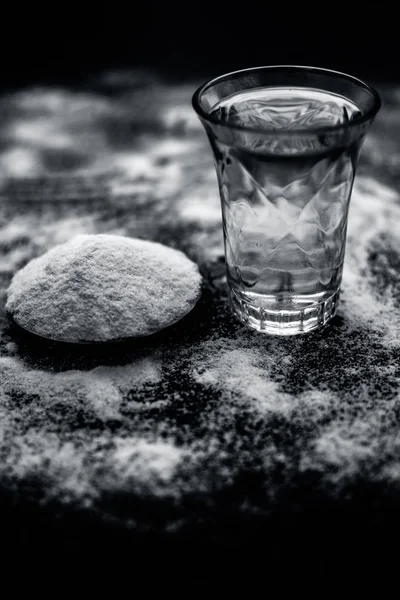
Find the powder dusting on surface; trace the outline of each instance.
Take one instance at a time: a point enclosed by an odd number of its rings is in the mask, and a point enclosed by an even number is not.
[[[351,499],[356,484],[383,484],[394,491],[400,486],[400,319],[400,199],[396,187],[400,162],[398,99],[390,95],[365,146],[352,196],[343,286],[339,314],[325,330],[302,337],[278,340],[246,329],[231,317],[226,301],[226,283],[218,192],[208,142],[190,107],[190,86],[167,85],[142,75],[113,73],[96,81],[93,89],[79,95],[67,90],[37,89],[11,95],[13,109],[1,135],[10,142],[0,153],[3,202],[0,207],[1,293],[3,300],[12,275],[29,260],[78,233],[114,233],[157,241],[185,252],[200,268],[205,280],[205,292],[191,315],[163,336],[109,352],[72,351],[27,340],[3,318],[0,345],[0,484],[23,495],[26,488],[37,489],[42,502],[51,501],[85,507],[100,517],[105,513],[122,522],[157,530],[176,531],[194,524],[215,526],[226,518],[257,518],[295,508],[298,513],[316,498]],[[6,157],[27,148],[17,163]],[[382,157],[390,155],[389,168],[384,171]],[[50,137],[54,136],[54,152],[49,154]]]

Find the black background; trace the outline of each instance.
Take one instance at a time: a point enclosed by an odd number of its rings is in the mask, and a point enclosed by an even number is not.
[[[390,2],[283,2],[212,2],[156,2],[152,0],[132,1],[128,3],[115,2],[90,4],[83,2],[54,4],[50,7],[38,5],[3,7],[0,34],[0,48],[2,60],[1,88],[35,82],[79,81],[90,73],[113,67],[127,68],[149,66],[171,79],[199,79],[246,67],[273,64],[305,64],[342,70],[360,77],[376,81],[400,81],[400,51],[398,18]]]
[[[22,4],[1,7],[0,36],[0,90],[32,83],[56,83],[84,81],[90,73],[110,68],[151,67],[170,80],[195,80],[211,77],[226,71],[265,64],[308,64],[341,70],[372,81],[400,82],[400,25],[395,11],[387,2],[305,2],[292,3],[275,0],[275,4],[247,2],[234,3],[188,2],[182,5],[143,0],[139,3],[133,0],[129,3],[98,3],[89,9],[88,3],[58,3],[45,8],[35,3],[28,8]],[[385,538],[374,545],[370,527],[364,525],[363,514],[356,520],[350,509],[338,510],[336,518],[321,516],[312,504],[314,496],[309,492],[311,525],[305,516],[293,538],[298,547],[282,542],[283,551],[277,552],[277,536],[271,540],[271,531],[260,532],[266,541],[260,554],[265,563],[265,552],[275,555],[282,566],[305,562],[313,569],[307,542],[317,530],[317,541],[313,549],[330,568],[333,580],[339,575],[330,561],[318,535],[327,540],[333,555],[336,549],[331,543],[336,529],[338,538],[353,527],[353,545],[342,543],[339,556],[357,574],[354,563],[365,543],[365,556],[373,545],[380,557],[387,546]],[[40,517],[37,506],[22,519],[20,507],[8,500],[9,512],[3,510],[2,523],[8,522],[13,530],[3,545],[9,551],[12,539],[16,548],[15,555],[21,565],[21,541],[15,530],[15,522],[19,519],[22,539],[29,533],[32,540],[27,561],[31,561],[44,538],[49,554],[55,547],[54,557],[60,562],[59,540],[68,530],[74,555],[81,545],[80,529],[60,520],[55,515]],[[399,522],[390,518],[392,513],[397,516],[397,497],[388,496],[382,510],[380,496],[360,488],[356,510],[367,498],[371,498],[367,509],[375,510],[378,531],[385,507],[393,507],[383,532],[393,531],[393,539],[398,540]],[[89,530],[91,546],[80,549],[85,558],[98,546],[103,551],[105,539],[112,552],[126,548],[118,536]],[[237,561],[249,550],[244,546],[234,550]],[[128,573],[138,576],[138,562],[132,561]],[[365,563],[359,572],[369,581],[369,573]],[[152,565],[154,549],[145,556]],[[312,585],[315,581],[315,568],[309,580]],[[220,555],[213,563],[219,566]],[[47,575],[46,563],[41,567]],[[374,555],[373,570],[377,569]],[[171,570],[173,582],[176,574]]]

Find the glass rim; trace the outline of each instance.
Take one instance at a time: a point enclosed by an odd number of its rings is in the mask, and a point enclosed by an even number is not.
[[[242,69],[223,74],[208,81],[200,86],[194,93],[192,97],[192,106],[200,118],[209,123],[232,130],[250,133],[257,133],[262,135],[285,136],[290,137],[300,135],[314,135],[334,133],[351,130],[352,128],[357,127],[373,119],[378,112],[381,106],[381,100],[377,91],[363,81],[353,76],[339,71],[318,67],[299,65],[268,65]],[[319,128],[301,128],[294,130],[270,129],[266,128],[243,126],[226,123],[205,111],[200,104],[200,98],[202,94],[215,84],[239,74],[245,74],[253,71],[268,70],[273,70],[275,69],[296,69],[300,71],[311,71],[334,77],[340,77],[348,80],[370,92],[373,98],[373,103],[370,109],[353,120],[347,123]]]

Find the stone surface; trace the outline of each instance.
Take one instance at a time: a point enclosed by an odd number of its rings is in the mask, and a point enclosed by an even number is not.
[[[281,539],[299,550],[305,537],[320,543],[351,529],[359,541],[366,532],[400,531],[400,365],[400,232],[400,89],[381,89],[385,104],[366,142],[352,199],[342,297],[338,316],[323,332],[290,339],[276,339],[244,329],[231,315],[226,304],[226,284],[219,199],[209,144],[189,103],[195,85],[171,85],[145,74],[112,73],[92,80],[84,90],[39,88],[20,91],[0,99],[0,312],[0,493],[3,503],[1,522],[20,529],[20,540],[28,530],[57,544],[63,536],[73,547],[77,530],[88,545],[119,535],[130,543],[210,543],[230,547]],[[46,342],[22,332],[4,313],[5,292],[14,272],[32,258],[81,232],[132,235],[181,249],[199,265],[207,286],[196,309],[175,327],[144,341],[116,346],[82,347]]]

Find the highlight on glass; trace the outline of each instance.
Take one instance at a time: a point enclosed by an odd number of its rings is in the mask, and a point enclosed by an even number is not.
[[[220,76],[200,87],[193,96],[193,105],[207,133],[213,152],[221,199],[229,296],[232,310],[242,322],[259,331],[281,335],[304,333],[324,326],[335,314],[339,298],[345,252],[349,203],[357,164],[364,138],[380,107],[380,98],[374,89],[352,76],[320,68],[292,66],[273,66],[248,69]]]

